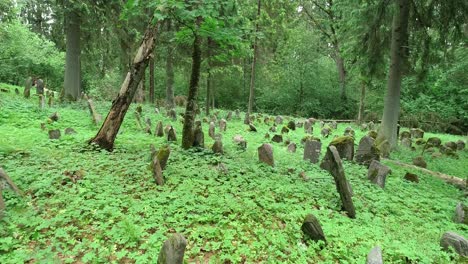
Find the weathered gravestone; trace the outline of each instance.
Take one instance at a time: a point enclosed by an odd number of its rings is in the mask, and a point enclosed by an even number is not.
[[[376,246],[371,250],[367,256],[366,264],[383,264],[383,262],[382,251],[380,247]]]
[[[283,123],[283,117],[281,116],[276,116],[275,120],[275,124],[277,124],[278,125]]]
[[[376,139],[378,135],[377,131],[373,130],[371,130],[366,134],[375,139]]]
[[[329,125],[331,128],[336,130],[338,125],[336,121],[332,121]]]
[[[462,203],[458,203],[455,209],[454,221],[457,223],[461,223],[468,224],[468,219],[467,215],[468,207],[467,207]]]
[[[209,127],[209,129],[208,133],[211,138],[214,138],[215,134],[215,124],[214,122],[210,122]]]
[[[59,120],[59,118],[60,118],[58,113],[56,112],[53,113],[53,114],[49,116],[49,119],[53,122],[55,122]]]
[[[163,137],[164,135],[163,126],[162,121],[159,121],[156,126],[155,133],[156,136],[159,137]]]
[[[295,153],[297,148],[297,145],[294,143],[290,143],[287,148],[288,152]]]
[[[299,121],[297,122],[296,123],[296,128],[302,128],[304,124],[305,123]]]
[[[411,138],[403,138],[401,141],[401,145],[407,148],[412,149],[412,142]]]
[[[253,132],[257,132],[257,130],[255,126],[251,123],[249,125],[249,131]]]
[[[296,125],[294,121],[295,120],[292,120],[288,122],[287,126],[290,130],[294,130],[296,129]]]
[[[194,135],[194,139],[193,146],[195,147],[199,147],[204,148],[204,134],[202,128],[201,121],[196,121],[195,124]]]
[[[236,119],[240,119],[240,113],[239,109],[236,109],[235,111],[235,115]]]
[[[326,242],[326,239],[322,228],[319,221],[318,220],[313,214],[308,214],[305,218],[301,227],[301,231],[302,230],[306,236],[306,237],[311,239],[314,241],[321,241],[319,240]]]
[[[221,139],[217,138],[214,143],[212,147],[212,151],[216,154],[222,154],[224,153],[223,146]]]
[[[411,138],[423,138],[424,136],[424,131],[421,129],[418,128],[414,128],[410,130],[411,136]]]
[[[177,120],[177,114],[175,109],[173,108],[168,111],[167,112],[167,116],[173,121]]]
[[[355,137],[355,132],[351,127],[347,127],[346,129],[345,127],[344,136],[348,136]]]
[[[281,130],[281,134],[289,133],[289,128],[287,126],[283,126]]]
[[[250,125],[251,120],[251,116],[250,118],[248,111],[247,113],[246,111],[244,119],[244,124],[248,125],[249,123]]]
[[[28,77],[25,81],[25,88],[23,92],[23,94],[25,98],[29,98],[30,96],[30,90],[32,86],[32,83],[33,81],[31,77]]]
[[[419,179],[417,175],[412,173],[406,172],[405,176],[404,177],[405,180],[412,182],[419,183]]]
[[[273,136],[272,139],[273,142],[279,143],[283,142],[283,138],[282,135],[279,135],[277,134]]]
[[[423,168],[427,168],[427,164],[423,157],[422,156],[418,156],[413,159],[413,165]]]
[[[436,137],[432,137],[428,139],[426,143],[426,147],[438,147],[440,146],[442,142],[440,138]]]
[[[331,133],[331,128],[327,126],[325,128],[324,126],[321,130],[321,132],[320,132],[322,137],[327,138],[328,138],[328,137]]]
[[[54,129],[56,130],[50,130],[48,131],[49,139],[60,139],[61,135],[61,133],[59,129]]]
[[[38,99],[39,97],[39,107],[40,109],[44,109],[45,105],[45,101],[44,96],[43,94],[39,94]]]
[[[227,122],[228,121],[231,121],[232,119],[232,111],[229,111],[226,117]]]
[[[356,216],[355,208],[352,199],[351,189],[349,183],[346,179],[345,174],[340,156],[335,146],[331,145],[327,148],[327,152],[325,156],[320,165],[320,169],[321,168],[328,171],[333,177],[335,181],[336,187],[341,199],[343,208],[347,213],[350,218],[355,218]]]
[[[317,140],[306,140],[304,143],[304,150],[303,159],[305,160],[309,160],[310,162],[315,164],[319,162],[319,160],[321,149],[321,142]]]
[[[145,131],[147,134],[151,134],[152,133],[151,130],[151,122],[150,118],[148,118],[145,120],[146,128],[145,126]]]
[[[465,145],[466,145],[464,141],[463,140],[459,140],[456,142],[457,146],[457,150],[458,150],[460,151],[465,149]]]
[[[36,93],[40,95],[43,95],[44,93],[44,81],[40,78],[36,80]]]
[[[187,245],[187,241],[181,234],[175,233],[172,237],[165,241],[161,249],[160,253],[158,257],[157,264],[183,264],[184,255],[185,249]]]
[[[78,133],[72,128],[69,127],[64,130],[65,135],[69,135],[76,134]]]
[[[312,134],[313,130],[312,123],[311,124],[310,120],[305,120],[304,125],[304,132],[307,134]]]
[[[446,251],[451,252],[450,248],[451,248],[460,255],[463,256],[468,256],[468,241],[464,237],[453,232],[445,232],[441,238],[440,242],[440,246]]]
[[[368,171],[367,178],[373,183],[384,189],[385,185],[387,175],[391,173],[391,169],[388,167],[382,164],[376,160],[373,160],[370,165]]]
[[[266,143],[263,143],[258,149],[257,148],[258,152],[259,161],[267,164],[271,166],[274,166],[273,150],[271,145]]]
[[[276,126],[271,126],[273,127],[270,127],[269,131],[273,133],[275,133],[277,130]]]
[[[247,148],[247,143],[245,139],[240,135],[235,135],[233,138],[234,143],[240,148],[244,150]]]
[[[348,161],[352,161],[354,156],[354,138],[349,136],[342,136],[333,139],[330,144],[331,145],[335,146],[339,154],[341,159],[347,159]]]
[[[411,138],[411,133],[408,131],[404,131],[400,132],[400,140],[403,140],[405,138]]]
[[[221,119],[219,122],[220,133],[221,132],[225,132],[226,130],[227,123],[225,119]]]
[[[160,162],[156,154],[153,158],[152,163],[152,168],[153,178],[154,178],[157,185],[162,186],[164,185],[164,179],[162,170]]]
[[[365,165],[366,167],[370,167],[369,166],[373,160],[377,160],[378,161],[380,160],[380,156],[378,151],[375,145],[375,141],[372,137],[368,136],[365,136],[360,140],[358,148],[356,152],[355,159],[358,164]]]
[[[170,126],[169,130],[168,130],[167,135],[168,137],[167,136],[168,141],[177,141],[176,132],[173,126]]]

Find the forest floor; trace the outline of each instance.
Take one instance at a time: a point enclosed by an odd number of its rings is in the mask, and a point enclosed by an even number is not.
[[[284,143],[271,143],[265,136],[270,126],[256,122],[257,132],[250,132],[240,119],[229,121],[223,135],[224,155],[216,155],[209,149],[214,142],[208,135],[208,125],[203,123],[206,150],[183,150],[180,146],[182,130],[181,116],[175,123],[162,114],[156,114],[153,107],[143,105],[143,119],[150,117],[154,128],[158,121],[174,125],[179,141],[170,144],[171,152],[165,173],[165,186],[156,186],[150,168],[150,143],[158,148],[168,143],[165,139],[146,134],[137,127],[133,113],[136,106],[132,104],[116,141],[115,151],[111,152],[94,150],[85,143],[96,134],[99,127],[93,124],[85,102],[39,109],[36,95],[27,100],[14,93],[14,86],[0,84],[12,92],[0,94],[0,164],[25,194],[22,199],[10,191],[4,191],[6,210],[0,224],[0,263],[155,263],[162,244],[173,232],[184,234],[188,242],[184,261],[193,263],[365,263],[366,255],[376,244],[382,248],[384,263],[459,263],[467,260],[441,250],[439,242],[443,232],[454,231],[468,238],[468,226],[453,222],[455,206],[460,202],[468,203],[463,192],[439,179],[416,170],[403,168],[384,161],[392,170],[384,190],[367,181],[367,169],[352,162],[344,162],[346,176],[352,185],[357,217],[351,220],[340,209],[341,205],[332,176],[315,164],[303,161],[303,147],[299,142],[305,135],[303,127],[289,133],[287,137],[298,146],[297,153],[289,153]],[[458,151],[459,159],[442,156],[436,159],[424,153],[429,169],[465,179],[468,175],[468,152]],[[302,221],[310,212],[320,220],[328,244],[305,242],[301,229]],[[258,163],[257,147],[266,142],[273,144],[275,168]],[[419,145],[416,151],[400,149],[390,157],[408,163],[422,152]],[[46,123],[47,129],[57,128],[63,132],[60,140],[49,140],[47,130],[41,130],[41,123]],[[358,140],[365,134],[352,124],[339,124],[333,135],[342,135],[347,126],[354,126]],[[247,140],[247,151],[239,150],[232,139],[237,133]],[[96,102],[97,109],[105,118],[111,102]],[[403,177],[407,171],[419,175],[419,184],[405,181]],[[438,135],[443,141],[464,139],[456,136],[426,133],[425,138]],[[322,140],[322,158],[333,136]],[[57,111],[61,119],[49,124],[48,116]],[[227,166],[228,174],[219,173],[218,166],[221,162]],[[78,134],[64,135],[63,129],[72,127]],[[320,126],[316,123],[313,135],[319,136]],[[298,175],[303,170],[307,176],[308,182]],[[225,117],[227,112],[220,110],[220,116]]]

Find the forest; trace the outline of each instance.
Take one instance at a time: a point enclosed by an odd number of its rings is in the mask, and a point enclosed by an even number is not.
[[[468,74],[468,2],[461,0],[96,0],[71,1],[53,0],[0,0],[0,263],[428,263],[468,263]]]

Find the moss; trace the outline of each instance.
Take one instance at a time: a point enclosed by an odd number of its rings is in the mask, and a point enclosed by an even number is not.
[[[373,130],[372,130],[368,132],[368,135],[373,138],[376,139],[378,135],[377,131]]]
[[[340,136],[335,138],[331,141],[330,145],[348,144],[354,144],[354,137],[348,136]]]
[[[321,142],[320,138],[315,137],[311,135],[307,135],[305,136],[301,139],[301,143],[303,143],[303,144],[307,141],[311,141],[315,140],[316,141]]]

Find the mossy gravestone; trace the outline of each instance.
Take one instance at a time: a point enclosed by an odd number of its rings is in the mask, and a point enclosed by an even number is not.
[[[259,161],[267,164],[271,166],[274,166],[273,150],[271,145],[269,144],[263,143],[258,149],[257,148],[258,152]]]
[[[330,145],[335,146],[339,154],[341,159],[346,159],[350,161],[352,161],[354,156],[354,138],[349,136],[341,136],[341,137],[334,138],[330,144]]]
[[[159,137],[163,137],[164,135],[163,126],[162,121],[159,121],[156,126],[155,133],[156,136]]]
[[[373,183],[384,189],[385,185],[387,175],[391,173],[391,172],[390,168],[382,164],[376,160],[373,160],[369,166],[367,178]]]
[[[175,129],[171,126],[170,127],[167,134],[168,134],[168,141],[177,141],[176,133]]]
[[[356,153],[355,159],[358,164],[364,165],[367,167],[369,167],[372,161],[375,160],[379,161],[380,160],[380,156],[378,151],[375,145],[375,141],[372,137],[368,136],[364,136],[360,141],[359,144],[358,149]]]
[[[413,138],[423,138],[424,136],[424,131],[422,129],[416,128],[414,128],[410,130],[411,136]]]
[[[346,179],[340,156],[335,146],[331,145],[327,148],[327,152],[325,156],[320,165],[321,168],[327,170],[333,177],[335,181],[336,187],[341,199],[344,210],[347,211],[349,218],[356,218],[355,208],[352,200],[352,196],[349,184]]]
[[[275,135],[274,135],[272,139],[273,142],[279,143],[283,142],[283,138],[282,135],[277,135],[279,134]]]
[[[454,221],[457,223],[459,223],[468,224],[468,219],[467,215],[468,211],[468,207],[467,207],[462,203],[458,203],[455,209]]]
[[[184,255],[186,246],[187,246],[187,242],[185,238],[180,234],[176,233],[172,237],[165,241],[161,249],[157,262],[159,264],[183,264]]]
[[[222,154],[224,153],[223,149],[223,145],[221,139],[217,138],[215,142],[212,147],[212,151],[216,154]]]
[[[290,143],[287,148],[288,152],[295,153],[297,148],[297,145],[294,143]]]
[[[307,215],[302,224],[301,229],[304,233],[306,237],[311,239],[314,241],[321,241],[319,240],[326,242],[326,239],[323,231],[319,221],[318,220],[314,215],[310,214],[308,215]]]
[[[49,139],[60,139],[61,135],[61,134],[60,130],[56,129],[54,130],[50,130],[48,131]]]

